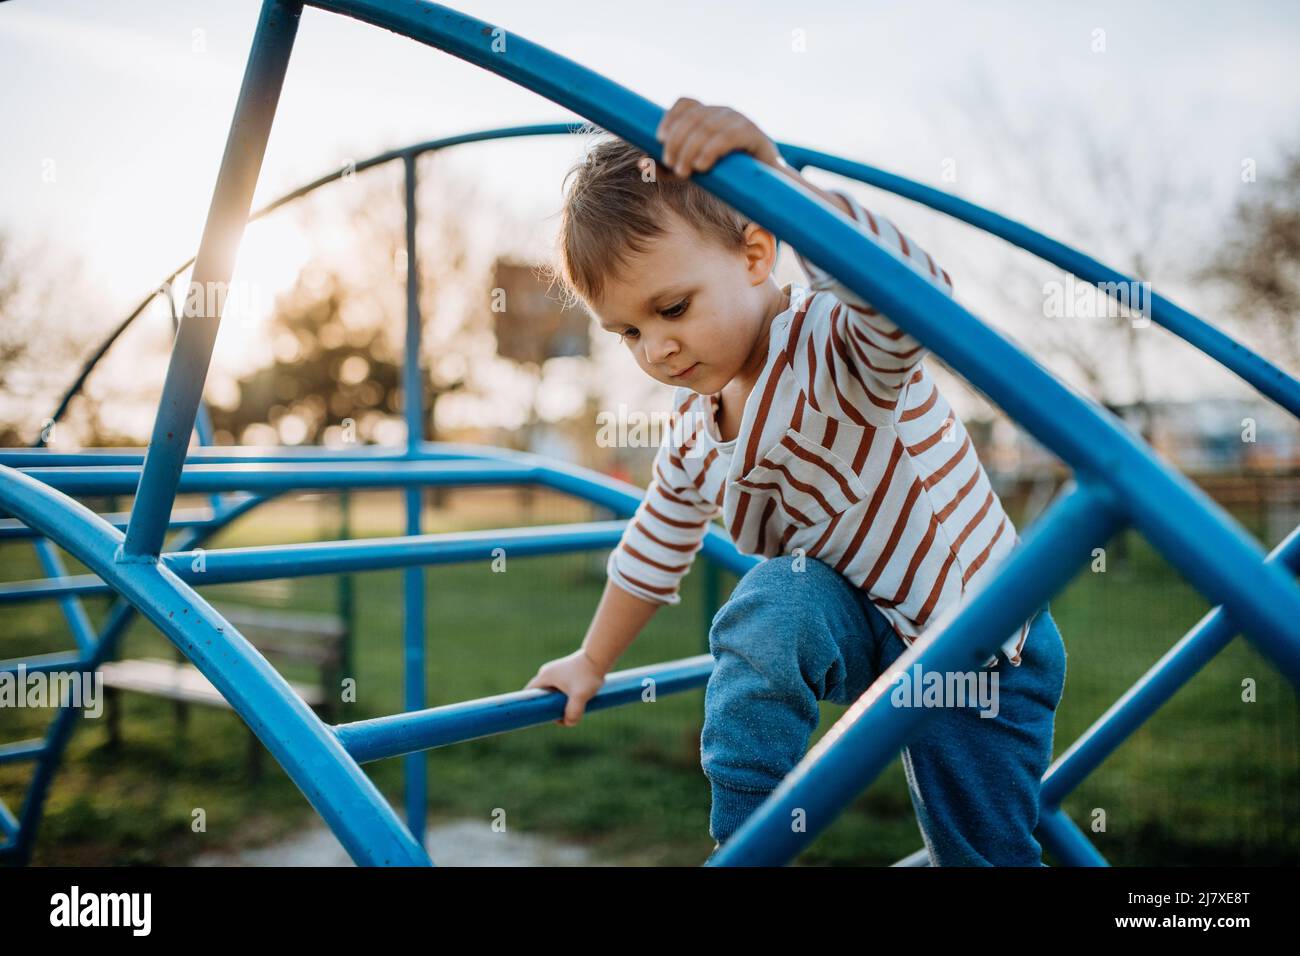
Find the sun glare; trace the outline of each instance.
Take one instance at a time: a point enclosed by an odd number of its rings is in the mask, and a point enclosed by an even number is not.
[[[257,364],[253,357],[258,351],[269,350],[271,344],[265,341],[267,320],[274,310],[276,298],[292,288],[311,255],[310,243],[300,229],[285,217],[273,215],[266,219],[249,224],[240,246],[230,287],[227,296],[217,345],[218,359],[228,367],[248,367]]]

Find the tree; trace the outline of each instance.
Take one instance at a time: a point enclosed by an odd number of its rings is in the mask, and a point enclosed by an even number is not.
[[[222,442],[252,442],[269,425],[279,441],[310,444],[331,438],[392,444],[401,439],[393,427],[402,421],[402,362],[406,311],[404,214],[400,163],[328,187],[298,212],[308,234],[341,233],[348,237],[343,247],[317,257],[299,276],[294,288],[280,298],[261,336],[273,360],[239,379],[236,403],[213,409],[213,424]],[[466,377],[456,368],[429,360],[430,354],[465,349],[483,321],[479,309],[448,315],[446,292],[457,290],[462,301],[486,301],[485,284],[463,223],[483,213],[472,188],[440,170],[438,176],[421,176],[417,247],[420,258],[420,300],[423,323],[424,435],[434,439],[435,406],[440,395],[466,387]]]
[[[1274,173],[1255,180],[1253,165],[1243,167],[1241,194],[1234,208],[1231,229],[1197,276],[1224,289],[1239,322],[1260,340],[1262,351],[1294,373],[1300,372],[1300,146],[1284,151]]]
[[[84,273],[81,263],[64,261],[41,240],[20,243],[13,236],[0,232],[0,419],[0,446],[26,446],[37,440],[56,401],[59,387],[84,348],[63,316],[85,314],[88,298],[84,285]]]
[[[1177,160],[1170,138],[1154,134],[1144,139],[1141,151],[1099,124],[1083,107],[1056,102],[1032,114],[1018,113],[1005,103],[984,74],[975,74],[968,85],[963,115],[972,123],[964,142],[983,144],[990,152],[988,166],[1004,195],[981,198],[981,204],[994,209],[1019,208],[1028,223],[1139,281],[1164,286],[1193,278],[1193,255],[1185,239],[1197,232],[1188,222],[1204,205],[1197,200],[1206,190]],[[1051,313],[1046,287],[1072,289],[1065,272],[1017,251],[1004,255],[998,280],[991,285],[1008,312],[1022,318],[1017,329],[1035,352],[1063,360],[1095,399],[1115,412],[1126,405],[1138,414],[1138,428],[1145,433],[1152,345],[1163,333],[1137,312],[1111,305],[1100,291],[1083,309],[1067,309],[1060,315]]]

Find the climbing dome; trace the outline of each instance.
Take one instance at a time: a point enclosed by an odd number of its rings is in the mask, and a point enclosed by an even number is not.
[[[407,314],[404,378],[406,446],[353,450],[212,448],[201,396],[221,315],[220,303],[180,319],[148,449],[60,454],[41,447],[0,453],[0,535],[32,539],[47,578],[0,585],[0,603],[57,599],[77,644],[74,652],[0,662],[0,674],[93,670],[112,658],[120,636],[137,613],[148,619],[207,677],[278,761],[359,865],[425,865],[426,750],[556,720],[563,712],[563,695],[536,689],[435,708],[425,707],[423,566],[489,560],[495,547],[519,556],[612,548],[639,503],[642,490],[582,468],[503,449],[423,441],[419,357],[421,324],[415,241],[416,156],[481,139],[578,133],[582,124],[567,123],[492,130],[413,145],[357,164],[356,170],[399,160],[406,170]],[[1072,468],[1074,479],[984,586],[932,628],[853,704],[709,865],[769,865],[790,862],[887,766],[932,712],[926,708],[891,708],[885,692],[896,674],[918,664],[930,671],[971,670],[996,651],[1000,639],[1056,594],[1118,530],[1133,526],[1216,607],[1050,767],[1043,781],[1039,840],[1065,865],[1106,865],[1103,856],[1059,807],[1071,791],[1240,631],[1294,684],[1300,683],[1300,528],[1268,554],[1217,505],[1101,408],[1079,397],[1005,338],[937,290],[849,220],[748,155],[732,154],[695,179],[700,185],[766,227],[890,316]],[[192,277],[201,288],[228,286],[304,4],[358,19],[454,55],[540,94],[659,158],[659,106],[561,56],[486,22],[422,0],[264,0]],[[193,589],[197,585],[393,568],[405,570],[405,712],[333,726],[323,722],[248,640]],[[196,564],[195,550],[228,523],[288,491],[405,488],[407,533],[404,537],[204,551]],[[420,488],[533,484],[608,508],[617,521],[437,535],[421,533]],[[1132,279],[1044,235],[958,198],[853,161],[779,143],[791,166],[826,170],[903,196],[999,236],[1113,295]],[[0,746],[0,762],[29,762],[35,769],[18,813],[0,803],[0,861],[29,860],[45,798],[80,711],[64,707],[43,738]],[[1195,346],[1291,413],[1300,416],[1300,383],[1163,296],[1143,304],[1153,321]],[[613,673],[587,710],[640,702],[643,679],[652,677],[659,695],[703,687],[713,662],[705,655]],[[406,757],[405,823],[362,770],[362,763],[398,756]],[[704,557],[740,575],[756,564],[713,525],[703,544]],[[133,495],[130,515],[96,514],[73,496]],[[96,592],[117,595],[104,625],[96,633],[79,602]],[[172,510],[177,493],[210,493],[213,507],[198,514]],[[121,328],[117,329],[64,397],[57,418]],[[67,575],[57,547],[86,564],[91,575]],[[259,216],[338,177],[310,183],[258,212]],[[795,807],[804,809],[808,830],[795,833],[787,824]],[[167,532],[180,532],[173,551],[162,551]],[[924,849],[900,863],[923,863]]]

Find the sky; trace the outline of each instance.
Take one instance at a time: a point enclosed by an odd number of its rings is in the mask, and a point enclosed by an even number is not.
[[[744,111],[772,137],[860,159],[991,206],[1067,241],[1084,241],[1078,221],[1064,218],[1043,187],[1060,178],[1070,130],[1100,137],[1141,175],[1184,184],[1197,198],[1184,223],[1154,242],[1211,242],[1239,186],[1242,159],[1254,158],[1265,172],[1300,114],[1295,51],[1300,48],[1300,4],[1179,2],[799,2],[609,4],[595,0],[483,0],[464,10],[562,54],[667,107],[683,94]],[[89,331],[107,327],[197,247],[260,5],[250,0],[9,0],[0,4],[1,228],[80,262],[104,307],[84,324]],[[254,206],[348,161],[415,141],[495,126],[577,119],[554,103],[441,52],[346,18],[308,8],[302,19],[257,190]],[[559,210],[561,172],[574,157],[574,143],[557,140],[463,148],[453,157],[506,207],[541,220]],[[881,207],[967,274],[955,277],[960,298],[993,314],[1000,308],[979,279],[997,243],[935,221],[937,216],[901,201]],[[1020,153],[1014,177],[995,159],[1006,146],[983,112],[995,100],[1015,123],[1048,131]],[[287,269],[304,254],[295,236],[286,233],[262,238],[261,254]],[[1223,377],[1207,372],[1197,389],[1226,388]],[[1188,386],[1182,373],[1164,376],[1171,395]],[[1119,199],[1106,215],[1126,214]]]

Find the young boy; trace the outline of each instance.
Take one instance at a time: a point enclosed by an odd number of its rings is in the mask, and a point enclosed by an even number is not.
[[[657,134],[669,172],[620,139],[595,144],[566,197],[559,245],[563,277],[605,329],[620,335],[646,375],[675,387],[670,438],[659,449],[646,495],[608,561],[605,592],[579,651],[544,665],[526,686],[556,688],[568,696],[563,725],[573,727],[613,666],[660,606],[679,604],[678,586],[716,515],[741,552],[768,558],[745,575],[713,621],[708,640],[716,663],[706,689],[700,759],[712,790],[710,830],[718,849],[804,756],[823,699],[850,705],[942,613],[993,570],[1019,540],[962,426],[928,373],[921,344],[834,278],[799,256],[811,288],[774,283],[775,236],[688,180],[734,150],[745,151],[841,209],[949,296],[952,282],[928,253],[846,193],[820,190],[786,164],[772,141],[741,113],[683,98],[666,114]],[[1046,605],[1000,645],[1010,668],[990,658],[997,710],[944,705],[902,752],[909,788],[932,865],[1042,865],[1038,841],[1039,784],[1052,756],[1054,716],[1063,689],[1066,651]]]

